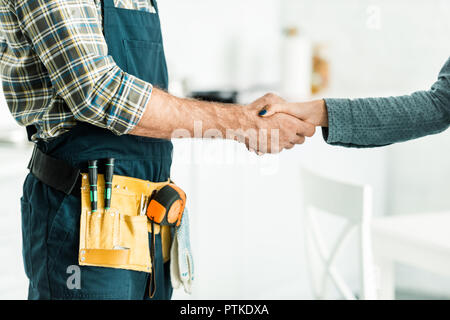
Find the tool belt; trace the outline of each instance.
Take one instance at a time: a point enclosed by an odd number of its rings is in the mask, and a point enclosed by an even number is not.
[[[81,197],[80,244],[79,259],[79,265],[99,266],[149,272],[152,268],[150,255],[148,234],[151,230],[151,224],[146,215],[140,215],[140,208],[141,194],[148,199],[153,193],[169,183],[169,181],[161,183],[155,183],[134,178],[114,175],[113,183],[111,209],[105,210],[103,197],[98,197],[98,208],[96,212],[91,212],[89,183],[88,174],[82,174]],[[154,234],[161,234],[163,246],[163,256],[166,262],[169,258],[171,238],[169,227],[162,227],[154,225]],[[104,194],[104,175],[98,175],[98,194]]]
[[[112,185],[111,208],[105,211],[103,197],[99,197],[97,212],[91,212],[88,175],[73,167],[64,161],[50,157],[35,147],[32,158],[28,167],[33,175],[39,180],[53,188],[69,195],[81,196],[80,236],[79,249],[79,265],[106,267],[148,272],[152,272],[152,264],[149,245],[149,234],[152,230],[152,226],[146,215],[141,215],[139,209],[142,195],[148,198],[156,191],[169,184],[169,182],[156,183],[135,178],[114,175]],[[154,225],[154,234],[161,234],[163,257],[165,263],[170,259],[171,231],[169,226]],[[104,193],[104,176],[99,174],[97,187],[100,195]]]

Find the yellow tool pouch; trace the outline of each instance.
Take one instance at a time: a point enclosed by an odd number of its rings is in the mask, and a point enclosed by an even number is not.
[[[151,226],[146,215],[141,215],[140,208],[142,194],[147,200],[156,189],[157,191],[170,182],[155,183],[134,178],[114,175],[112,185],[111,209],[104,211],[104,175],[98,175],[98,208],[97,212],[91,212],[90,193],[88,174],[82,174],[81,201],[80,242],[79,265],[106,267],[141,271],[151,273],[152,267],[149,245],[149,232],[151,232]],[[171,236],[169,227],[161,227],[156,225],[154,230],[155,234],[161,234],[164,263],[168,261],[170,256]]]

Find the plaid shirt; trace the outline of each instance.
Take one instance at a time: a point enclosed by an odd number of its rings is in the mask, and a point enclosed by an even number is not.
[[[107,55],[108,50],[102,31],[101,0],[0,0],[0,74],[2,78],[3,90],[10,111],[18,123],[25,126],[33,124],[38,128],[38,132],[32,139],[46,139],[58,136],[73,127],[77,121],[83,121],[110,130],[116,134],[125,134],[134,128],[139,121],[151,96],[152,88],[150,84],[122,71],[115,63],[112,57]],[[155,12],[150,0],[115,0],[115,5],[122,8]]]

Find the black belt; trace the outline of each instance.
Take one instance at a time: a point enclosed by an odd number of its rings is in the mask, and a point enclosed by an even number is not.
[[[75,168],[66,162],[49,156],[44,153],[35,145],[31,159],[29,163],[28,168],[33,175],[39,180],[49,186],[68,195],[80,196],[81,180],[80,169]]]

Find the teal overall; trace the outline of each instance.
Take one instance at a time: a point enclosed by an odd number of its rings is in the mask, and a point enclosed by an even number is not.
[[[108,268],[78,266],[79,229],[81,206],[79,196],[67,195],[48,186],[29,174],[25,180],[22,200],[23,255],[26,275],[29,279],[29,299],[149,299],[149,273]],[[38,148],[52,157],[64,160],[87,173],[87,160],[115,158],[115,174],[157,182],[167,181],[170,175],[170,171],[173,147],[170,141],[129,135],[117,136],[107,130],[84,123],[78,123],[74,128],[53,140],[37,142]],[[168,79],[157,6],[156,1],[152,1],[157,13],[115,8],[113,0],[104,0],[103,5],[104,32],[110,54],[121,69],[151,83],[156,87],[167,89]],[[160,235],[157,235],[155,260],[156,292],[153,299],[170,299],[172,294],[169,267],[169,263],[163,264]]]

